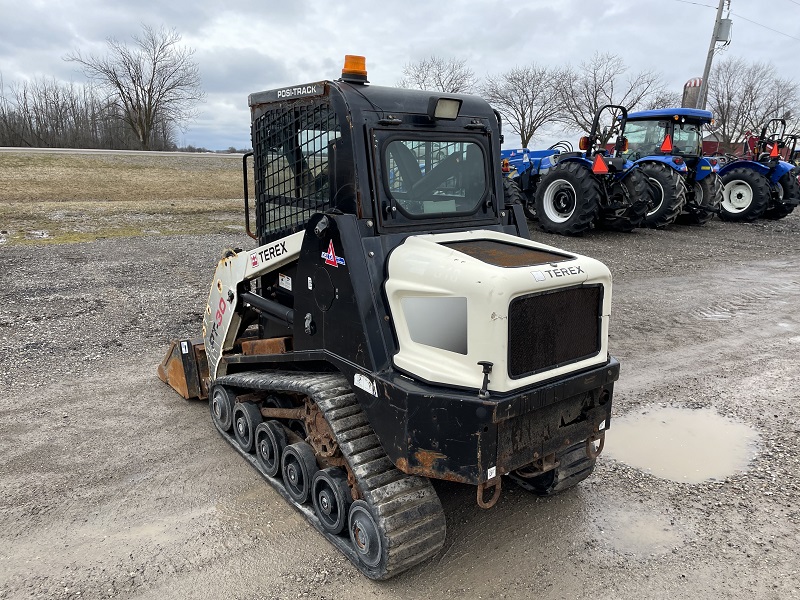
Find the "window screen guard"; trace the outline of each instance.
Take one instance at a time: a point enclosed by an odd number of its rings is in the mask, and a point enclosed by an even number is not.
[[[331,156],[331,145],[342,135],[335,114],[327,102],[314,100],[288,106],[280,105],[255,119],[252,125],[257,199],[257,221],[260,243],[265,243],[300,230],[314,213],[327,211],[331,206],[329,169]]]

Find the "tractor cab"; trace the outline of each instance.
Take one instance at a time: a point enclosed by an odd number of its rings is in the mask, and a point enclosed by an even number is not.
[[[667,156],[680,157],[690,170],[694,168],[702,154],[703,127],[713,122],[711,111],[687,108],[677,108],[675,109],[663,109],[635,112],[628,115],[626,134],[628,141],[628,159],[635,161],[647,156]]]
[[[647,215],[646,221],[648,226],[656,228],[664,227],[676,222],[687,224],[702,224],[710,220],[718,210],[722,186],[716,174],[719,169],[716,159],[704,157],[702,148],[703,127],[713,122],[712,112],[691,108],[667,108],[628,113],[626,135],[628,142],[626,157],[645,169],[654,189],[657,200]]]

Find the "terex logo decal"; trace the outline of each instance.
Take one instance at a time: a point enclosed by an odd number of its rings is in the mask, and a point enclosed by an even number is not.
[[[551,279],[553,278],[581,274],[585,274],[581,266],[574,266],[566,268],[561,268],[546,270],[543,272],[549,275]]]
[[[330,265],[336,267],[339,265],[345,265],[345,259],[341,257],[336,257],[333,241],[332,239],[329,244],[328,252],[322,252],[321,257],[325,259],[325,264]]]
[[[271,246],[250,254],[250,262],[252,267],[255,268],[259,266],[259,264],[264,263],[277,258],[288,252],[285,241],[280,241]]]

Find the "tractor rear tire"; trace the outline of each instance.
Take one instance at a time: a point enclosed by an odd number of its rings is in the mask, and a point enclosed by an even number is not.
[[[544,231],[564,235],[580,235],[590,228],[597,218],[601,196],[600,183],[588,167],[576,161],[568,161],[556,165],[542,179],[537,188],[535,199],[537,216],[540,226]]]
[[[716,173],[712,173],[699,181],[694,181],[691,186],[691,204],[705,208],[713,209],[713,211],[705,211],[695,208],[691,208],[679,215],[676,223],[693,225],[704,224],[712,219],[716,211],[718,211],[723,198],[723,184],[721,178]]]
[[[770,202],[770,204],[763,214],[764,219],[777,220],[789,216],[800,201],[800,182],[798,182],[796,170],[792,170],[782,176],[778,181],[780,202]]]
[[[722,178],[724,186],[722,202],[720,206],[720,218],[726,221],[739,222],[751,222],[762,216],[767,208],[771,194],[768,179],[753,169],[745,167],[739,167],[727,172]]]
[[[633,168],[621,180],[617,180],[612,184],[610,192],[612,204],[616,204],[616,197],[621,196],[630,204],[621,216],[611,216],[604,214],[602,207],[599,225],[604,229],[623,232],[630,232],[634,229],[645,225],[645,218],[653,199],[653,192],[646,175],[639,168]]]
[[[653,191],[653,205],[647,213],[645,220],[646,226],[652,228],[662,228],[674,223],[684,207],[686,200],[686,187],[683,177],[671,167],[659,162],[646,162],[640,166],[649,180],[650,185]]]

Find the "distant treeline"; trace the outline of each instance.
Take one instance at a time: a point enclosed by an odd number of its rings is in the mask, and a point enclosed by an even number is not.
[[[104,97],[100,90],[89,84],[61,83],[54,79],[41,78],[29,82],[13,83],[6,88],[0,78],[0,146],[21,147],[47,147],[121,149],[141,149],[142,144],[124,120],[122,111],[113,98]],[[178,150],[172,125],[157,120],[157,126],[153,128],[149,145],[151,150]]]

